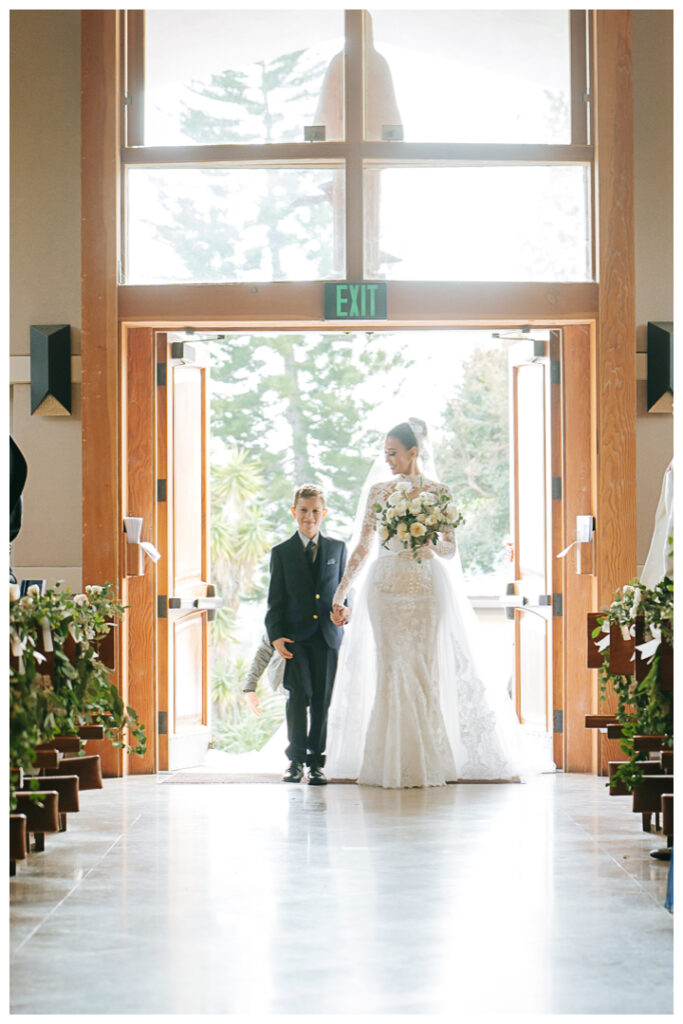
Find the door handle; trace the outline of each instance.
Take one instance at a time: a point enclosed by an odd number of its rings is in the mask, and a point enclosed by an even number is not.
[[[184,598],[173,596],[168,599],[168,609],[193,610],[206,610],[208,613],[208,621],[215,621],[217,610],[223,607],[224,603],[222,597],[210,596],[191,598]]]

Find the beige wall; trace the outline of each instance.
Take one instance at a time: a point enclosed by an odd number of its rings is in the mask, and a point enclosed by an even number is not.
[[[637,347],[639,352],[647,352],[647,321],[673,321],[673,12],[664,10],[634,10],[633,15],[635,218],[636,255],[636,305]],[[673,416],[669,414],[647,414],[646,381],[639,381],[637,395],[637,439],[636,462],[637,484],[637,561],[641,567],[647,554],[664,471],[673,453]]]
[[[71,324],[72,353],[80,353],[81,296],[80,205],[80,11],[55,10],[15,10],[10,13],[10,350],[13,356],[28,356],[30,324]],[[80,383],[73,384],[71,417],[30,416],[30,389],[22,360],[11,359],[11,380],[25,382],[11,384],[11,431],[28,462],[22,529],[13,546],[11,562],[18,576],[65,580],[73,589],[81,588],[81,452]],[[72,361],[78,377],[78,358]]]

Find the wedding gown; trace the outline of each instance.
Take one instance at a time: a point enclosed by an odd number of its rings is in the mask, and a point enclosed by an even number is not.
[[[344,636],[328,720],[328,752],[325,770],[330,778],[355,778],[359,783],[391,788],[436,786],[459,780],[519,780],[527,772],[520,726],[507,693],[485,685],[477,669],[467,635],[477,624],[462,584],[453,578],[445,563],[457,554],[453,530],[440,535],[434,557],[425,557],[419,562],[394,539],[378,549],[353,600],[351,620]],[[374,503],[384,504],[396,484],[396,480],[375,484],[369,494],[359,540],[333,602],[342,603],[376,545]],[[444,491],[443,485],[417,477],[403,477],[424,491]]]

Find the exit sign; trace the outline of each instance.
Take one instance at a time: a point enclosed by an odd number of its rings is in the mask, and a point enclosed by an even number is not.
[[[324,284],[324,320],[387,320],[387,299],[386,282],[368,283],[334,282]]]

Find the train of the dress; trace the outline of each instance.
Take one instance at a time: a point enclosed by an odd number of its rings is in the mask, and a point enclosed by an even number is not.
[[[477,664],[478,622],[467,597],[458,558],[447,564],[436,558],[422,564],[422,571],[430,577],[429,602],[436,602],[438,617],[434,651],[416,660],[423,638],[424,602],[415,601],[421,575],[405,556],[381,554],[370,566],[354,600],[352,616],[343,641],[329,715],[326,772],[329,778],[343,778],[388,788],[438,785],[459,781],[515,781],[555,767],[544,745],[528,742],[504,686],[486,680]],[[371,620],[386,601],[382,648],[378,658]],[[401,607],[416,614],[413,631],[407,630]],[[390,582],[377,583],[378,570]],[[377,682],[380,669],[383,683],[378,694]],[[437,697],[437,708],[430,700],[430,694]],[[427,615],[436,610],[427,605]]]

